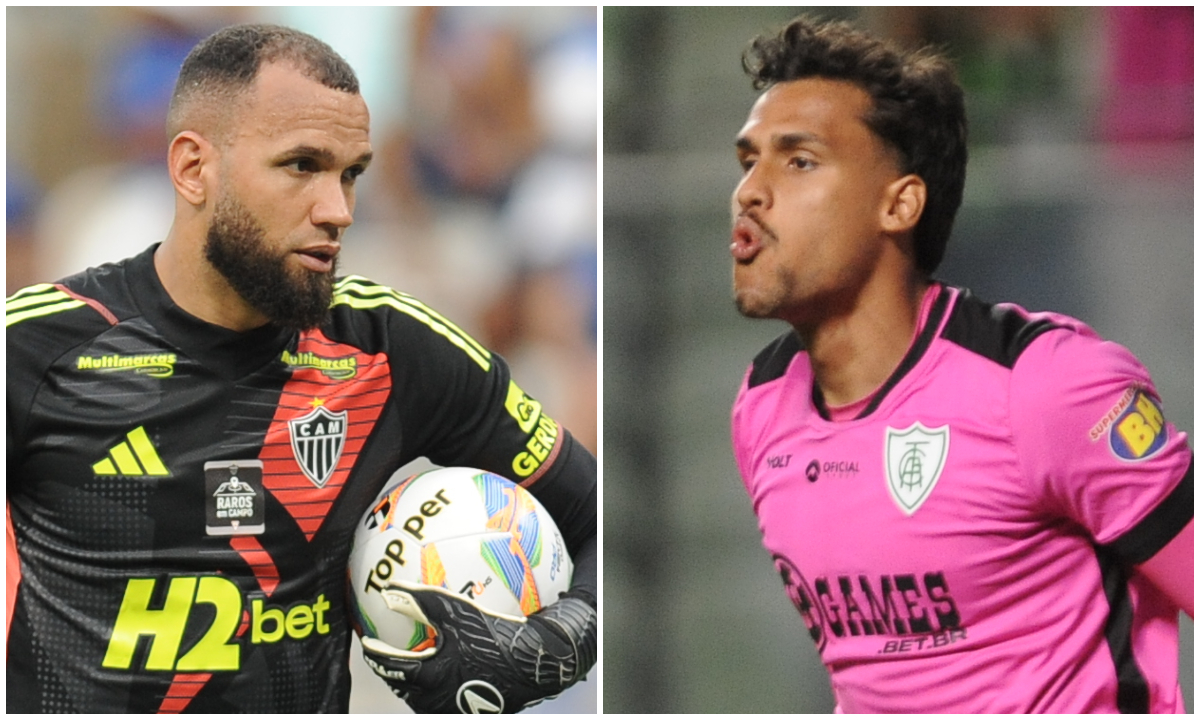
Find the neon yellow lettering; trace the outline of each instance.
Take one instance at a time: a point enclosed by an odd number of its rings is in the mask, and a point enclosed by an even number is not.
[[[252,602],[252,642],[256,644],[264,642],[273,643],[281,639],[285,631],[285,618],[283,612],[277,608],[271,608],[263,609],[263,599],[255,598]],[[264,630],[264,625],[267,621],[274,622],[273,629],[268,632]]]
[[[526,395],[516,383],[510,380],[506,398],[505,406],[509,413],[516,421],[523,432],[528,433],[532,431],[541,415],[541,404]]]
[[[286,618],[286,631],[288,636],[294,639],[302,639],[308,636],[313,631],[313,613],[311,608],[306,605],[297,605],[288,612]]]
[[[1150,398],[1145,393],[1139,393],[1136,405],[1137,410],[1143,417],[1153,433],[1157,435],[1164,422],[1164,418],[1158,408]]]
[[[1155,434],[1139,413],[1132,413],[1119,423],[1118,430],[1134,455],[1138,457],[1142,456],[1153,442]]]
[[[226,578],[218,576],[206,576],[199,579],[195,602],[211,604],[216,608],[216,615],[212,624],[196,645],[179,660],[175,668],[179,672],[198,671],[238,670],[240,666],[240,649],[238,643],[232,641],[240,622],[242,606],[242,597],[237,585]]]
[[[324,594],[320,594],[313,606],[316,624],[316,629],[318,633],[324,635],[330,633],[330,627],[324,618],[324,612],[330,608],[330,604],[325,598]]]
[[[139,636],[146,635],[153,637],[146,665],[146,670],[173,670],[195,591],[197,578],[178,577],[171,580],[163,607],[157,611],[149,608],[156,581],[152,579],[131,579],[127,586],[102,666],[108,668],[129,669]]]

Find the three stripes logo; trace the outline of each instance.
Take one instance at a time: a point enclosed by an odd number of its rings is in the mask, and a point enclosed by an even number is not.
[[[171,474],[159,456],[143,427],[140,426],[127,434],[125,439],[110,449],[107,457],[92,465],[95,476],[154,477],[165,477]]]
[[[95,300],[77,294],[60,284],[41,283],[27,287],[6,298],[6,328],[30,319],[51,315],[85,306],[89,306],[111,324],[116,325],[118,320],[113,313]]]
[[[86,303],[82,300],[66,293],[58,286],[51,284],[37,284],[21,290],[6,300],[6,328],[24,320],[52,314],[84,306]]]
[[[380,307],[387,307],[405,314],[430,328],[464,352],[486,372],[491,367],[491,354],[487,349],[450,321],[414,297],[371,282],[360,276],[350,275],[335,284],[331,307],[346,305],[355,309],[370,309]]]

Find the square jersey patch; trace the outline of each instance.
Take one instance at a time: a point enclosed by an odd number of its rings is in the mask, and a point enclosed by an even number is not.
[[[206,515],[206,530],[208,535],[256,535],[265,531],[265,494],[263,484],[263,463],[258,460],[233,460],[229,461],[214,461],[205,463]]]

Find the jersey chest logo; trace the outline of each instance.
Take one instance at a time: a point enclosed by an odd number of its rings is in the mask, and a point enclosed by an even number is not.
[[[347,411],[333,413],[321,404],[302,417],[287,421],[294,456],[305,476],[319,488],[323,488],[337,467],[346,440]]]
[[[948,452],[950,434],[948,425],[933,429],[927,428],[919,422],[915,422],[903,431],[886,427],[885,464],[888,486],[891,496],[901,510],[911,516],[927,499],[941,476]]]

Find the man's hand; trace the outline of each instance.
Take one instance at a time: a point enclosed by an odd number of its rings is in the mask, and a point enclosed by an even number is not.
[[[579,680],[594,665],[597,655],[597,613],[587,602],[569,595],[525,619],[493,614],[464,597],[444,589],[398,582],[388,589],[389,594],[411,597],[410,609],[437,630],[436,649],[417,653],[396,649],[374,638],[362,638],[365,660],[414,711],[425,713],[486,713],[517,712],[565,690]]]

